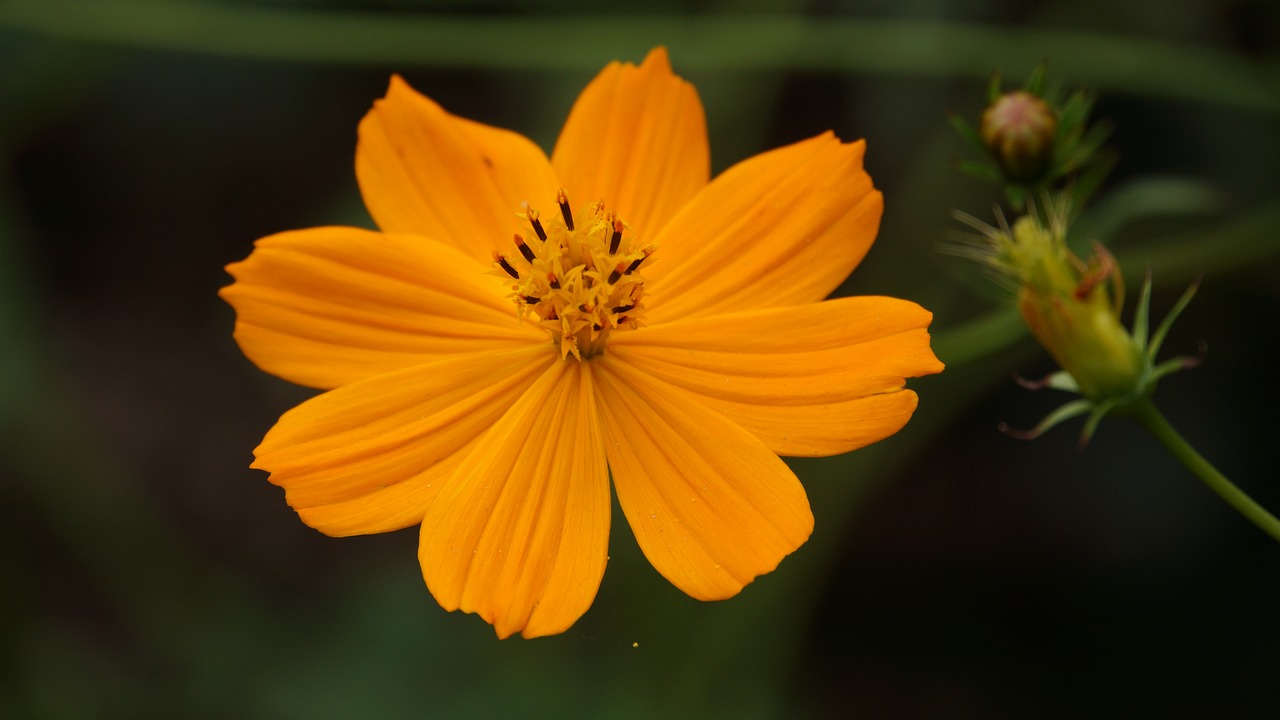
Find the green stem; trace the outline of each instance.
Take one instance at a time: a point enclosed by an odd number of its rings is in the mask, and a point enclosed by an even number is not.
[[[1213,466],[1190,445],[1173,427],[1148,399],[1135,405],[1133,416],[1181,462],[1224,500],[1265,532],[1280,542],[1280,521],[1241,490]]]
[[[1108,90],[1202,101],[1274,113],[1280,111],[1280,95],[1274,92],[1278,68],[1256,59],[1201,43],[1175,43],[1121,34],[920,20],[721,14],[566,15],[501,16],[430,13],[382,13],[308,8],[299,3],[231,3],[208,0],[116,0],[107,4],[75,0],[5,0],[0,3],[0,28],[71,41],[248,57],[397,67],[435,65],[532,70],[554,68],[593,73],[603,60],[618,57],[640,59],[658,37],[671,48],[682,71],[753,68],[885,74],[903,76],[988,78],[994,66],[1012,70],[1031,67],[1042,58],[1052,58],[1056,75]],[[528,38],[557,38],[529,53]]]

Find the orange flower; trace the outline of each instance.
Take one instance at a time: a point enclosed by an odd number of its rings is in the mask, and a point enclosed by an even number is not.
[[[702,105],[693,87],[673,74],[661,47],[640,66],[612,63],[582,92],[550,158],[519,134],[452,116],[397,77],[360,125],[355,167],[363,198],[381,232],[337,226],[288,232],[261,239],[247,260],[227,267],[237,281],[220,293],[237,311],[235,338],[246,355],[267,373],[328,391],[284,414],[254,453],[305,523],[334,537],[421,526],[419,557],[427,586],[443,608],[478,613],[503,637],[552,635],[570,627],[591,605],[606,567],[611,473],[622,509],[645,555],[660,573],[689,595],[706,601],[731,597],[807,540],[814,522],[804,489],[779,455],[820,456],[849,451],[893,434],[907,422],[918,401],[903,379],[941,371],[926,330],[932,315],[913,303],[880,296],[823,301],[868,252],[879,223],[883,200],[862,168],[863,142],[844,144],[829,133],[746,160],[709,183],[709,151]]]

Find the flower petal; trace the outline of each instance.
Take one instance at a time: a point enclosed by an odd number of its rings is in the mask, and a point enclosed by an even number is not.
[[[287,501],[307,524],[332,536],[390,531],[417,523],[468,449],[557,357],[548,347],[530,347],[459,356],[380,375],[319,395],[284,414],[255,451],[254,467],[270,471],[270,481],[285,488]]]
[[[355,171],[366,206],[378,225],[385,232],[416,234],[439,240],[488,263],[491,250],[509,241],[523,203],[551,202],[559,186],[544,152],[533,143],[517,133],[477,123],[447,113],[439,105],[417,92],[398,76],[393,76],[385,98],[377,101],[359,125]]]
[[[502,281],[486,274],[489,268],[438,242],[417,237],[388,235],[354,228],[328,227],[282,233],[259,240],[249,258],[226,268],[237,281],[219,292],[237,311],[235,337],[246,356],[264,370],[303,385],[328,389],[388,371],[456,354],[546,342],[545,333],[518,322]]]
[[[679,387],[759,437],[772,451],[782,455],[821,456],[846,452],[892,435],[908,421],[918,402],[914,393],[902,390],[906,378],[941,372],[943,366],[930,350],[927,328],[933,315],[912,302],[885,297],[858,297],[837,299],[798,307],[774,308],[656,325],[613,336],[607,352],[633,368]]]
[[[814,525],[805,491],[791,470],[758,439],[674,386],[635,369],[609,352],[592,361],[599,395],[606,450],[620,504],[646,557],[662,575],[695,599],[714,600],[732,597],[757,576],[774,570],[782,558],[806,542]]]
[[[716,178],[667,224],[655,240],[658,250],[645,272],[652,298],[647,313],[651,325],[683,317],[704,316],[765,307],[802,304],[821,300],[838,287],[865,255],[876,236],[883,205],[882,197],[863,168],[864,141],[844,144],[829,133],[743,161]]]
[[[552,162],[571,200],[584,204],[602,200],[644,238],[651,239],[683,205],[708,183],[710,169],[709,146],[703,106],[693,86],[672,73],[665,47],[652,50],[641,66],[612,62],[585,88],[572,109],[553,152]]]
[[[443,608],[476,613],[492,624],[501,639],[519,631],[527,638],[563,632],[588,609],[596,594],[606,565],[610,504],[607,469],[595,407],[591,373],[580,363],[573,360],[552,365],[479,442],[424,517],[419,555],[427,585]]]

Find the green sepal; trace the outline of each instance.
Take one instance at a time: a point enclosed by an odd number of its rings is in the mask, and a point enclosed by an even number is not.
[[[1038,97],[1044,98],[1044,93],[1047,75],[1048,65],[1047,59],[1042,59],[1035,67],[1028,79],[1025,87],[1026,91]]]
[[[1037,438],[1060,423],[1090,412],[1093,407],[1092,403],[1086,399],[1081,398],[1064,404],[1050,413],[1030,431],[1023,431],[1012,428],[1004,423],[1000,423],[999,427],[1002,432],[1019,439],[1032,440]]]
[[[1149,312],[1152,284],[1152,275],[1149,267],[1146,272],[1139,296],[1134,315],[1133,339],[1135,344],[1140,348],[1146,348],[1149,330]],[[1147,362],[1153,360],[1152,356],[1147,354]]]
[[[1167,334],[1178,317],[1191,301],[1198,288],[1199,280],[1195,280],[1184,292],[1152,337],[1151,342],[1147,349],[1147,361],[1152,364]]]
[[[1028,380],[1015,376],[1015,382],[1023,388],[1034,391],[1047,388],[1075,393],[1079,393],[1079,386],[1075,379],[1068,372],[1059,370],[1037,381]]]
[[[963,160],[958,163],[958,169],[962,172],[973,177],[984,180],[999,181],[1001,177],[998,169],[988,162],[980,161]]]
[[[953,128],[966,140],[976,148],[985,153],[986,149],[976,128],[969,123],[961,116],[955,113],[948,113],[948,119]]]
[[[1078,214],[1086,207],[1089,200],[1101,186],[1117,162],[1117,157],[1113,153],[1103,150],[1094,155],[1086,168],[1075,178],[1070,187],[1070,207],[1073,215]]]
[[[999,98],[1002,93],[1002,84],[999,70],[994,70],[988,84],[987,93],[987,105],[992,104]]]
[[[1095,433],[1102,419],[1109,413],[1122,403],[1116,400],[1109,400],[1101,404],[1092,407],[1092,411],[1085,423],[1078,441],[1081,448],[1085,447]]]
[[[1026,206],[1026,199],[1028,192],[1027,188],[1021,185],[1013,184],[1005,184],[1005,190],[1006,200],[1015,212],[1022,212]]]
[[[1156,366],[1150,373],[1149,384],[1153,384],[1163,377],[1185,370],[1193,368],[1199,365],[1201,361],[1201,357],[1191,356],[1179,356],[1165,361]]]

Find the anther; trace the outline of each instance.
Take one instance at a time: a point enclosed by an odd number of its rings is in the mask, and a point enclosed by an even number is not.
[[[642,257],[637,259],[633,262],[625,269],[624,274],[630,274],[635,271],[648,256],[646,255]]]
[[[494,257],[494,261],[508,274],[515,279],[519,279],[519,274],[510,264],[504,256],[496,252],[493,253]]]
[[[610,243],[610,254],[616,254],[619,247],[623,229],[622,223],[615,213],[612,216],[612,226],[613,230]]]
[[[519,234],[514,234],[514,241],[517,247],[523,256],[529,263],[533,263],[536,259],[536,256],[531,248],[526,244],[524,240]]]
[[[541,241],[545,242],[547,240],[547,236],[539,218],[539,213],[530,207],[527,211],[527,217],[535,233]]]
[[[562,188],[558,193],[557,198],[557,202],[561,210],[564,221],[568,230],[571,231],[575,230],[574,222],[566,194]]]
[[[630,272],[625,263],[620,262],[610,274],[607,279],[607,283],[611,284],[617,282],[623,274]],[[638,260],[633,266],[638,264]]]
[[[520,298],[527,304],[534,305],[538,303],[542,300],[535,296],[529,295],[525,295]]]
[[[555,273],[548,273],[547,277],[549,284],[552,289],[560,289],[561,286]]]
[[[612,312],[616,314],[621,314],[629,311],[635,308],[635,304],[629,304],[627,305],[618,306],[612,308]]]

